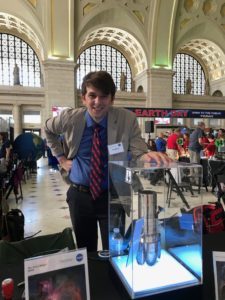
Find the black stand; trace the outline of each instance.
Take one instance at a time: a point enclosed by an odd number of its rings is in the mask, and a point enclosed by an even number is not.
[[[170,201],[172,189],[175,188],[177,194],[179,195],[183,202],[189,210],[190,207],[181,190],[179,186],[173,176],[170,170],[168,170],[170,169],[166,170],[167,175],[168,173],[169,179],[168,187],[167,198],[167,202],[169,207],[170,205]]]

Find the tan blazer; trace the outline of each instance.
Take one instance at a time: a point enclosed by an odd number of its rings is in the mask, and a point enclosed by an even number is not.
[[[85,116],[86,108],[80,108],[76,109],[64,109],[59,116],[47,120],[44,128],[47,142],[52,151],[53,155],[56,157],[63,154],[69,159],[73,159],[75,157],[78,150],[85,126]],[[109,155],[109,161],[126,161],[128,152],[129,150],[134,161],[143,154],[148,152],[144,139],[141,137],[141,133],[135,114],[127,109],[112,107],[110,107],[108,114],[108,125],[107,129],[108,133],[108,145],[123,142],[124,151],[125,152],[113,155]],[[63,146],[58,137],[63,133]]]

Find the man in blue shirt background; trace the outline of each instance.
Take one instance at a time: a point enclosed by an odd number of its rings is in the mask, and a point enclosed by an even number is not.
[[[155,142],[156,144],[156,148],[158,153],[159,152],[165,153],[166,151],[166,145],[167,143],[165,139],[164,138],[164,133],[162,132],[160,132],[158,137]]]

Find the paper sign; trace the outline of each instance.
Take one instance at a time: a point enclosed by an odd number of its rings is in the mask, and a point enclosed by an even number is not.
[[[75,299],[90,300],[89,281],[86,249],[80,249],[72,251],[63,252],[31,258],[24,261],[25,275],[25,300],[34,299]]]

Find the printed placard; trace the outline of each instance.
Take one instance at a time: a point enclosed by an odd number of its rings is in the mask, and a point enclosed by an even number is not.
[[[89,281],[86,248],[65,252],[60,252],[53,254],[36,257],[29,259],[24,260],[25,277],[25,299],[69,299],[90,300]]]
[[[225,299],[225,252],[221,252],[213,251],[213,264],[214,276],[215,288],[215,292],[216,300],[221,300]]]

